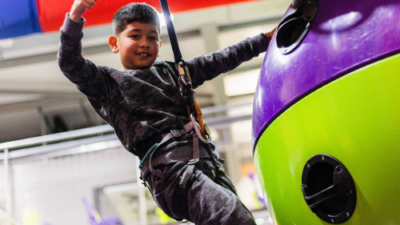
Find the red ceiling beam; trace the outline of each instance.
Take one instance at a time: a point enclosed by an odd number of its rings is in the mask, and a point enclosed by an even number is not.
[[[62,25],[66,13],[69,12],[74,0],[64,0],[60,1],[48,0],[37,0],[39,21],[43,32],[57,31]],[[121,7],[132,2],[128,0],[98,0],[93,9],[87,11],[84,16],[87,20],[86,26],[98,25],[111,23],[112,18],[115,12]],[[175,13],[206,8],[248,1],[252,0],[200,0],[196,1],[186,0],[170,0],[169,5],[171,12]],[[145,2],[155,7],[158,11],[162,11],[158,0],[146,0],[140,2]]]

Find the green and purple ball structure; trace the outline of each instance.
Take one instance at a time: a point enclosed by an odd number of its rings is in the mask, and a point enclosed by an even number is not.
[[[294,0],[284,16],[271,42],[263,63],[254,100],[253,121],[253,135],[254,157],[258,175],[267,204],[275,224],[282,225],[325,225],[329,224],[362,225],[391,225],[400,224],[400,0]]]

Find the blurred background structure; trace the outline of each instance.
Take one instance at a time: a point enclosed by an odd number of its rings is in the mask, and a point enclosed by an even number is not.
[[[122,147],[113,132],[112,128],[104,123],[94,112],[83,95],[60,73],[57,62],[58,31],[38,33],[17,37],[0,39],[0,224],[15,225],[123,224],[128,225],[163,224],[174,223],[158,210],[148,193],[138,181],[137,159]],[[226,160],[226,168],[246,206],[252,210],[259,224],[271,224],[268,212],[264,207],[258,187],[252,155],[251,136],[251,121],[254,92],[264,55],[261,55],[231,72],[206,83],[196,90],[197,100],[212,131],[212,137],[217,146],[217,149]],[[186,60],[201,54],[206,54],[228,46],[249,37],[272,30],[279,22],[291,1],[284,0],[256,0],[230,3],[226,1],[221,5],[175,13],[171,7],[182,55]],[[110,24],[95,25],[84,28],[83,56],[99,65],[121,68],[118,56],[111,53],[107,41],[112,32]],[[165,26],[161,31],[162,46],[159,59],[174,61]],[[6,0],[0,0],[0,4],[7,4]]]

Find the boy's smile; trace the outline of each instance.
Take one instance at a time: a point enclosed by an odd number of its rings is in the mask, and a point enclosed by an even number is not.
[[[111,48],[114,53],[119,53],[120,57],[124,70],[137,69],[146,69],[150,67],[154,62],[158,56],[158,53],[161,46],[159,31],[157,26],[152,24],[136,22],[131,22],[133,23],[128,24],[124,31],[120,33],[119,37],[111,36],[109,39],[109,43]]]

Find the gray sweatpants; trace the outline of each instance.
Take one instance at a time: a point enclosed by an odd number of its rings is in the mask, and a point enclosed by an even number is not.
[[[158,177],[150,173],[146,176],[146,181],[155,200],[161,209],[172,218],[179,220],[185,219],[199,225],[251,225],[256,224],[252,215],[246,207],[241,202],[232,183],[225,173],[217,168],[222,168],[221,162],[215,161],[218,165],[214,165],[211,159],[201,159],[196,165],[192,178],[188,183],[186,188],[184,189],[179,186],[180,177],[187,167],[186,162],[177,162],[156,168],[163,172],[164,178]]]

